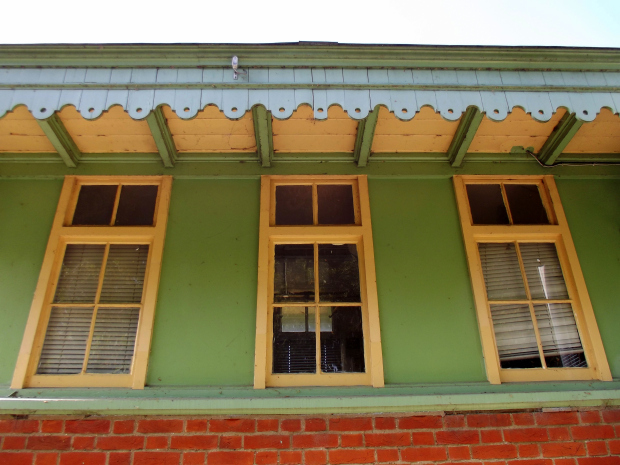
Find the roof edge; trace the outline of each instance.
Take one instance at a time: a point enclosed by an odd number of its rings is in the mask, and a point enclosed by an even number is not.
[[[620,71],[620,48],[526,47],[482,46],[391,45],[319,43],[300,43],[258,44],[52,44],[30,45],[0,45],[0,67],[158,67],[162,66],[183,67],[220,67],[230,65],[232,55],[239,56],[239,67],[294,67],[401,68],[527,70]]]

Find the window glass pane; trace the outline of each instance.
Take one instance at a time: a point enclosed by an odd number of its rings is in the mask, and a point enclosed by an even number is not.
[[[336,245],[330,244],[319,244],[319,294],[321,302],[361,302],[357,249],[355,244]]]
[[[315,312],[314,307],[310,308],[306,307],[281,307],[281,332],[302,332],[315,331]]]
[[[531,295],[533,299],[568,299],[568,292],[564,280],[556,249],[555,244],[551,243],[520,243],[519,246],[530,291]]]
[[[140,303],[142,299],[142,292],[143,288],[149,249],[148,245],[117,245],[111,245],[108,255],[101,295],[99,301],[103,303]]]
[[[54,299],[54,303],[94,303],[97,291],[104,252],[105,250],[105,245],[81,244],[67,244],[62,266],[59,277]]]
[[[479,243],[478,245],[482,268],[487,294],[489,300],[503,300],[526,299],[526,295],[519,263],[514,243]]]
[[[314,302],[315,295],[314,290],[314,244],[285,244],[275,246],[275,253],[274,298],[274,302]]]
[[[466,187],[473,223],[475,225],[488,225],[509,224],[509,221],[502,195],[500,184],[467,184]]]
[[[535,305],[534,308],[544,353],[546,363],[548,367],[587,367],[583,349],[580,339],[571,305],[567,303],[562,303],[558,304],[549,304]]]
[[[73,225],[109,225],[111,222],[118,185],[81,185],[77,203],[72,222]]]
[[[80,308],[72,307],[68,308],[58,307],[52,307],[50,317],[36,374],[76,374],[81,372],[83,364],[94,308]]]
[[[529,306],[521,304],[510,304],[506,305],[491,305],[491,313],[501,368],[538,368],[542,367]]]
[[[546,211],[543,205],[539,190],[537,185],[512,184],[505,184],[504,186],[512,218],[513,224],[549,224],[549,222]]]
[[[316,373],[316,333],[314,330],[306,332],[282,332],[283,323],[282,320],[284,314],[290,313],[290,307],[274,307],[273,324],[273,358],[272,373]]]
[[[312,185],[281,185],[276,187],[275,197],[276,203],[275,209],[276,225],[313,225]]]
[[[352,185],[317,185],[318,209],[318,223],[323,225],[338,224],[355,224],[353,193]]]
[[[321,320],[325,314],[331,310],[331,317],[332,331],[321,331],[320,335],[321,349],[321,371],[327,373],[338,373],[343,372],[360,373],[365,371],[363,336],[361,307],[333,307],[321,312]]]
[[[333,330],[332,319],[332,311],[331,307],[320,307],[320,332],[326,332],[324,331],[330,332]]]
[[[140,309],[137,307],[132,308],[98,308],[86,373],[130,373],[133,356]]]
[[[153,225],[154,214],[157,197],[158,186],[154,185],[127,185],[122,187],[115,221],[115,225]]]

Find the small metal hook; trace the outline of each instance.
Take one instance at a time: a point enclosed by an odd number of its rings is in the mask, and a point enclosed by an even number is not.
[[[240,74],[247,75],[247,72],[242,70],[243,69],[238,69],[238,57],[233,55],[232,60],[233,78],[234,80],[238,80],[238,75]]]

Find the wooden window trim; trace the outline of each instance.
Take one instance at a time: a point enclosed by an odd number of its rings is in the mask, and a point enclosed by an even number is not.
[[[487,376],[490,383],[571,380],[596,380],[612,381],[611,374],[593,310],[572,238],[553,176],[454,176],[453,180],[467,257]],[[478,246],[479,242],[550,242],[556,245],[559,260],[573,307],[576,323],[588,364],[588,368],[549,368],[501,369],[491,317],[489,302],[487,298]],[[466,189],[466,184],[496,184],[501,183],[538,185],[541,196],[550,221],[550,225],[473,225]]]
[[[172,176],[66,176],[62,189],[25,330],[15,369],[11,387],[17,389],[28,387],[124,387],[136,389],[144,389],[151,340],[170,198]],[[129,374],[103,374],[45,375],[35,374],[47,327],[51,304],[64,255],[65,247],[69,243],[149,244],[149,251],[143,293],[132,366]],[[93,185],[158,185],[159,189],[155,209],[155,220],[153,226],[74,226],[70,224],[75,208],[80,186]]]
[[[260,224],[258,270],[257,310],[254,382],[254,389],[262,389],[268,386],[297,386],[368,385],[381,388],[384,383],[374,256],[367,177],[363,176],[261,176]],[[275,244],[335,242],[357,244],[360,275],[362,322],[364,337],[365,373],[311,374],[272,374],[272,335],[274,250]],[[275,186],[283,184],[349,184],[353,186],[356,225],[332,226],[313,225],[305,226],[275,226]],[[316,198],[316,189],[313,189],[313,198]],[[315,210],[314,216],[316,224],[317,214]]]

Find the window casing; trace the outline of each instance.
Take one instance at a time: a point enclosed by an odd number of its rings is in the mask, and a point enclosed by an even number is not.
[[[587,290],[553,176],[454,176],[454,183],[468,261],[488,380],[493,384],[516,381],[583,380],[594,379],[611,380],[611,375]]]
[[[270,386],[356,385],[383,386],[383,372],[372,237],[366,176],[262,176],[261,197],[254,388]]]
[[[33,387],[127,387],[142,389],[145,382],[172,181],[171,176],[97,176],[67,176],[64,182],[29,316],[12,383],[12,388]]]

